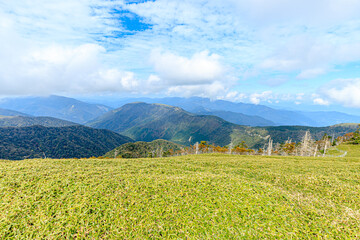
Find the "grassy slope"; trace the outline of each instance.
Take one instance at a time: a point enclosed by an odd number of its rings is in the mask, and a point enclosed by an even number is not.
[[[272,157],[215,155],[198,155],[172,158],[155,159],[81,160],[28,160],[16,162],[0,161],[0,238],[47,238],[52,239],[75,238],[129,239],[136,238],[182,238],[215,239],[244,238],[248,239],[309,238],[360,238],[360,157],[331,158]]]
[[[341,145],[337,147],[337,148],[342,151],[346,151],[347,153],[347,157],[359,157],[360,159],[360,145],[344,144]]]

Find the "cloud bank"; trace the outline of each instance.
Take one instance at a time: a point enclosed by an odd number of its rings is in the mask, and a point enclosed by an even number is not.
[[[307,100],[313,103],[323,105],[337,103],[358,108],[357,98],[358,92],[356,63],[360,60],[360,16],[360,2],[355,0],[296,0],[292,1],[278,0],[245,0],[158,0],[154,1],[96,0],[64,0],[56,3],[43,0],[0,1],[0,82],[2,95],[24,94],[81,93],[155,94],[185,96],[202,96],[225,99],[229,98],[256,103],[283,101],[288,98],[299,103]],[[329,82],[340,78],[347,78],[342,81],[343,86],[334,86]],[[297,94],[311,95],[317,93],[317,97],[297,99]],[[331,86],[327,89],[319,91],[324,86]]]

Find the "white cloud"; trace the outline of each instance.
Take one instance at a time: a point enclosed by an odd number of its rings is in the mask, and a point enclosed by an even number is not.
[[[69,93],[109,92],[138,91],[139,84],[133,72],[121,71],[115,68],[106,68],[101,62],[101,56],[105,51],[104,47],[94,44],[86,44],[76,47],[65,47],[54,45],[49,47],[32,50],[24,49],[20,56],[11,56],[16,60],[5,68],[0,69],[0,83],[1,85],[0,94],[34,94]],[[0,58],[5,62],[4,58]]]
[[[305,95],[304,93],[299,93],[297,94],[296,95],[296,100],[303,100],[303,99]]]
[[[169,87],[168,92],[168,94],[172,96],[177,95],[188,97],[194,96],[207,97],[212,99],[216,99],[220,96],[222,96],[227,93],[228,89],[227,90],[221,82],[214,82],[210,84],[200,85],[191,85],[175,86]]]
[[[230,91],[232,92],[228,92],[225,96],[219,98],[219,99],[226,100],[234,102],[240,102],[245,100],[249,97],[246,94],[235,91]]]
[[[330,83],[325,85],[321,90],[321,93],[325,96],[333,101],[344,105],[349,107],[353,107],[360,108],[360,78],[355,78],[357,79],[341,79],[335,80]]]
[[[329,101],[325,100],[321,98],[315,98],[313,101],[313,103],[317,105],[321,105],[326,106],[330,104]]]
[[[151,55],[150,61],[158,75],[166,82],[170,85],[193,85],[210,84],[214,82],[214,81],[218,81],[225,77],[224,75],[226,74],[224,66],[220,62],[220,56],[214,54],[210,55],[208,51],[199,52],[194,54],[191,58],[187,58],[170,53],[166,52],[154,51]]]
[[[254,104],[258,104],[263,101],[270,101],[275,98],[273,95],[272,91],[265,91],[261,93],[255,93],[251,94],[249,98],[250,102]]]

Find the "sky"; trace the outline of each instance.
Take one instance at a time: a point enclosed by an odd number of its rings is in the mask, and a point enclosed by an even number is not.
[[[298,109],[321,110],[337,110],[360,113],[360,14],[360,1],[354,0],[173,0],[63,0],[59,1],[37,0],[0,0],[0,97],[56,94],[69,96],[158,97],[172,96],[185,97],[196,96]]]

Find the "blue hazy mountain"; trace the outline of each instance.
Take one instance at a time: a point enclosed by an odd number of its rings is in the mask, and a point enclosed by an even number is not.
[[[213,111],[205,109],[200,109],[197,111],[193,112],[202,115],[211,115],[219,117],[229,122],[234,123],[239,125],[252,126],[272,126],[276,125],[274,122],[258,116],[254,116],[228,111],[219,111],[217,110]]]
[[[22,113],[17,111],[6,109],[0,108],[0,116],[31,116],[28,114]]]
[[[101,115],[111,110],[111,108],[100,104],[95,104],[87,103],[71,98],[53,95],[48,97],[34,97],[12,98],[8,98],[0,100],[0,107],[15,111],[18,111],[27,114],[35,116],[47,116],[61,119],[73,122],[80,123],[84,123]]]

